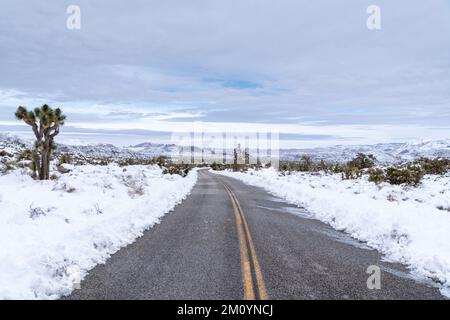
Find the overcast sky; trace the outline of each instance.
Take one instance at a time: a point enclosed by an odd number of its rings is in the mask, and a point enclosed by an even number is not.
[[[286,144],[302,146],[349,143],[370,143],[419,139],[437,139],[450,137],[450,1],[446,0],[336,0],[292,1],[241,0],[165,1],[133,0],[124,1],[102,0],[2,0],[0,4],[0,131],[22,132],[29,129],[18,125],[12,114],[19,104],[34,108],[44,103],[62,107],[68,116],[65,139],[125,143],[164,139],[172,131],[190,130],[194,122],[202,122],[204,128],[218,131],[233,128],[240,130],[258,130],[269,127],[279,129]],[[81,30],[70,30],[66,28],[67,8],[71,3],[81,7]],[[376,3],[381,9],[381,30],[369,30],[366,25],[367,7]]]

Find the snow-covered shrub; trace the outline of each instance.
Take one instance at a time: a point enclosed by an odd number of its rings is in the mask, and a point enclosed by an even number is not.
[[[419,166],[409,165],[407,167],[399,168],[391,167],[387,168],[386,173],[386,181],[393,185],[398,185],[405,184],[415,186],[419,185],[424,175],[424,172]]]
[[[373,182],[377,184],[384,182],[386,180],[386,176],[384,170],[379,168],[370,168],[368,172],[369,174],[368,181]]]
[[[371,154],[365,155],[367,154],[362,153],[358,153],[356,157],[348,162],[347,161],[347,166],[351,168],[356,168],[360,170],[365,169],[372,168],[375,164],[376,158]]]
[[[123,178],[124,185],[128,187],[129,188],[128,192],[131,198],[135,198],[144,195],[146,185],[144,179],[138,176],[137,176],[128,175]]]
[[[450,160],[448,159],[434,159],[422,158],[417,161],[418,165],[419,164],[426,174],[434,174],[441,175],[446,173],[450,168]]]
[[[45,208],[39,207],[35,207],[32,205],[30,205],[29,210],[29,215],[32,220],[45,216],[53,210],[56,208],[52,207],[49,207]]]
[[[361,177],[362,177],[362,171],[356,167],[345,166],[344,165],[342,175],[341,173],[342,180],[348,180],[357,179]]]
[[[73,162],[73,156],[69,154],[61,154],[58,158],[58,162],[61,164],[72,164]]]
[[[171,165],[169,166],[164,168],[163,170],[163,174],[168,174],[173,175],[175,174],[184,177],[188,174],[190,169],[187,167],[183,165]]]

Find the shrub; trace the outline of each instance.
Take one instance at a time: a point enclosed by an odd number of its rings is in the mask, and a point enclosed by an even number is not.
[[[17,169],[18,165],[18,164],[16,161],[12,160],[6,160],[8,161],[4,161],[0,162],[0,172],[1,174],[5,174],[9,172],[7,171],[11,171]]]
[[[124,158],[126,159],[122,159],[117,162],[119,166],[124,167],[124,166],[137,165],[150,165],[155,164],[155,163],[154,159],[149,159],[129,158]],[[104,163],[108,164],[108,159],[102,159],[100,164]]]
[[[297,171],[307,172],[308,171],[315,171],[316,167],[313,161],[310,156],[304,155],[301,158],[301,162],[298,164],[297,169],[298,169]]]
[[[342,180],[346,180],[355,179],[362,177],[362,171],[360,170],[356,167],[345,166],[343,169],[342,174]]]
[[[368,180],[377,184],[381,183],[385,181],[386,177],[384,170],[383,170],[379,168],[370,168],[369,171],[369,176]]]
[[[71,164],[73,161],[73,159],[71,155],[69,154],[64,154],[60,155],[59,159],[59,163],[62,164]]]
[[[437,159],[420,158],[417,162],[421,167],[424,170],[425,174],[440,174],[438,175],[445,174],[450,168],[450,160],[446,159],[441,159],[435,158]]]
[[[98,165],[102,166],[106,166],[110,164],[111,162],[110,160],[106,159],[102,159],[98,161]]]
[[[343,173],[344,171],[345,166],[341,164],[337,163],[339,164],[335,164],[331,167],[331,171],[334,173]]]
[[[424,175],[424,171],[418,166],[413,165],[409,165],[409,166],[402,168],[389,167],[386,171],[386,181],[394,185],[398,185],[405,184],[415,186],[419,185]]]
[[[294,171],[307,172],[311,172],[326,171],[333,170],[333,165],[326,163],[323,159],[318,162],[314,162],[310,156],[303,155],[300,161],[280,161],[279,166],[279,171],[286,172]]]
[[[17,159],[18,161],[27,160],[32,161],[33,159],[33,154],[31,150],[27,149],[25,149],[17,154]]]
[[[191,168],[189,165],[185,164],[171,164],[163,169],[163,174],[171,174],[171,175],[175,174],[179,175],[183,177],[187,176]]]
[[[223,170],[225,169],[224,165],[219,163],[213,162],[210,166],[212,170],[219,171]]]
[[[356,157],[347,163],[347,166],[352,168],[354,167],[360,170],[365,169],[371,168],[374,166],[376,159],[372,154],[367,155],[362,153],[358,153]]]
[[[154,161],[161,167],[164,167],[165,166],[167,162],[167,158],[166,157],[161,155],[162,156],[157,157]]]
[[[30,206],[29,211],[29,215],[32,220],[33,218],[33,220],[42,216],[46,216],[46,212],[41,208],[37,207],[34,207]]]

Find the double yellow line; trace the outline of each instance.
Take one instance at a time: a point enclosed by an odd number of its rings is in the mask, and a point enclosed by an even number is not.
[[[254,288],[254,283],[252,273],[252,264],[254,271],[254,275],[256,279],[256,287],[259,299],[264,300],[268,299],[267,293],[259,262],[257,257],[255,248],[251,234],[245,216],[238,200],[234,192],[223,182],[224,187],[231,199],[233,205],[237,226],[240,249],[241,257],[241,265],[243,277],[244,293],[244,300],[255,300],[256,296]]]

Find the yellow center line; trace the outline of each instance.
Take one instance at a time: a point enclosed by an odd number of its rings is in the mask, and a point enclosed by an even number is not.
[[[245,234],[242,230],[242,225],[243,225],[249,246],[252,260],[255,271],[256,281],[260,300],[267,300],[268,297],[264,281],[262,274],[261,269],[257,256],[254,244],[250,230],[246,219],[241,206],[234,192],[225,184],[223,185],[230,196],[232,201],[235,212],[236,219],[238,222],[238,233]],[[246,243],[244,237],[239,236],[241,248],[241,258],[242,256],[242,245],[244,245],[244,250],[248,261],[248,255]],[[246,276],[244,276],[244,297],[245,295],[245,286],[246,282],[252,285],[251,287],[253,292],[253,281],[251,278],[251,270],[250,273],[250,280],[246,280]],[[243,263],[243,271],[245,271],[244,268],[244,260]],[[243,244],[241,241],[242,238]],[[253,295],[254,298],[254,292]]]
[[[251,233],[249,229],[248,224],[240,204],[234,192],[230,188],[230,191],[234,198],[241,214],[247,236],[253,263],[255,269],[255,273],[258,287],[259,295],[261,300],[267,300],[268,298],[266,288],[261,269],[252,237]]]
[[[253,282],[251,274],[251,267],[248,254],[247,247],[245,243],[245,236],[241,217],[239,213],[238,208],[233,199],[229,189],[224,185],[227,192],[232,200],[232,204],[233,204],[236,221],[237,226],[240,249],[241,257],[241,265],[243,278],[244,292],[244,300],[255,300],[255,294],[253,288]]]

